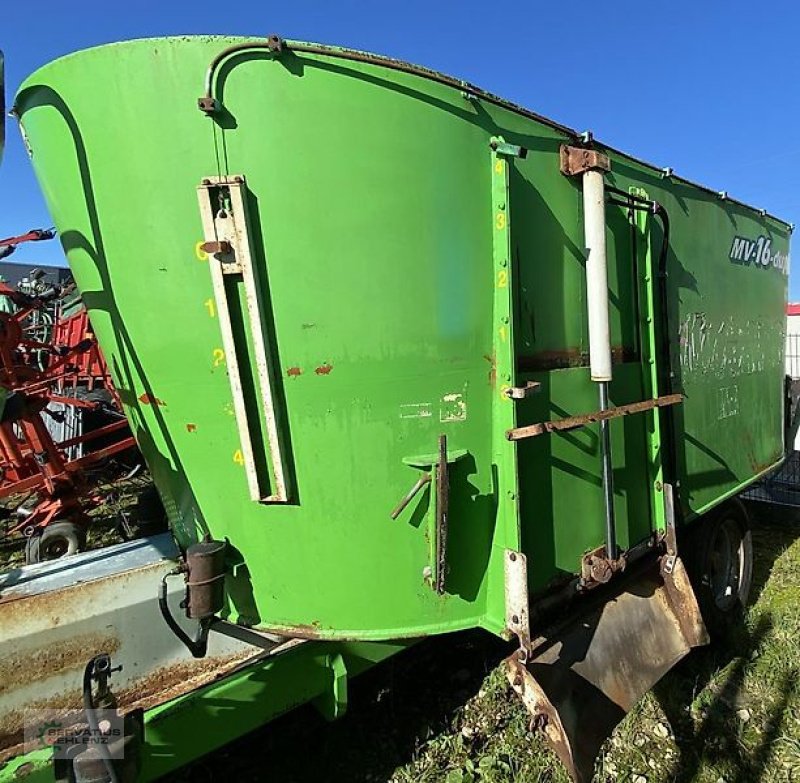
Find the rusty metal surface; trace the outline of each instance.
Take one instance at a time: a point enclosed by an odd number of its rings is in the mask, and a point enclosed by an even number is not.
[[[519,356],[517,360],[517,366],[520,371],[527,371],[531,372],[556,369],[562,369],[589,366],[589,351],[578,348],[569,348],[558,350],[544,350],[531,354]],[[620,364],[638,361],[639,357],[636,349],[623,346],[611,346],[612,364]]]
[[[608,583],[615,574],[625,569],[626,560],[624,555],[614,559],[607,556],[605,545],[585,554],[581,562],[581,577],[580,588],[585,589],[598,585]]]
[[[186,556],[187,577],[186,582],[188,598],[187,614],[190,618],[200,620],[212,617],[223,609],[225,600],[224,586],[225,576],[225,560],[227,545],[226,541],[203,541],[192,545],[187,549]]]
[[[657,398],[618,406],[604,410],[563,419],[538,423],[508,430],[506,436],[508,440],[513,441],[537,436],[548,433],[571,430],[601,421],[646,411],[658,407],[663,407],[678,404],[683,401],[683,394],[672,394]]]
[[[620,720],[654,684],[695,646],[706,643],[708,639],[695,598],[680,560],[676,559],[672,574],[665,573],[660,561],[654,561],[630,578],[624,579],[612,599],[594,603],[561,630],[553,632],[524,664],[516,653],[506,660],[508,679],[533,717],[533,723],[541,730],[575,781],[585,783],[591,780],[596,756],[602,744]]]
[[[436,529],[434,589],[440,595],[445,592],[445,584],[447,573],[447,547],[449,512],[449,470],[447,454],[447,438],[443,433],[439,438],[439,456],[436,468],[436,500],[435,507]]]
[[[610,171],[611,167],[609,156],[596,150],[566,145],[560,145],[560,171],[567,176],[575,176],[590,170]]]
[[[18,754],[27,711],[48,709],[67,710],[80,708],[83,667],[90,658],[103,651],[111,654],[114,664],[123,666],[112,682],[123,711],[144,704],[152,706],[210,681],[262,653],[253,647],[215,634],[210,640],[208,658],[196,662],[160,620],[156,596],[161,577],[175,567],[175,549],[168,536],[158,536],[155,543],[133,542],[75,556],[70,563],[55,561],[14,570],[0,578],[0,760]],[[181,615],[182,583],[177,579],[168,600],[175,615]],[[181,619],[190,633],[193,624]]]

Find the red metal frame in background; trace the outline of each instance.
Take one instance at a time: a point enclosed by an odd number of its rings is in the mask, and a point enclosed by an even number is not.
[[[92,493],[92,485],[83,470],[136,445],[124,418],[77,437],[56,443],[45,425],[41,412],[53,401],[84,408],[98,408],[100,403],[79,399],[73,393],[78,387],[90,390],[100,388],[108,390],[119,410],[119,401],[102,356],[91,332],[87,313],[84,309],[55,323],[50,341],[42,342],[29,336],[30,328],[26,323],[35,310],[47,307],[48,301],[28,295],[0,283],[0,296],[7,296],[18,308],[14,313],[0,313],[0,385],[9,392],[0,428],[0,499],[27,492],[38,494],[36,505],[8,532],[34,535],[56,520],[68,517],[78,523],[88,524],[87,509],[101,500]],[[112,435],[112,442],[77,459],[67,458],[67,449]],[[32,231],[10,240],[0,240],[0,246],[48,238],[47,232]]]

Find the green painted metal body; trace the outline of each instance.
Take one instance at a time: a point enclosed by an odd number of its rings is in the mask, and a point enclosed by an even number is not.
[[[559,146],[576,140],[574,133],[488,96],[380,61],[356,62],[329,52],[246,50],[224,59],[211,87],[223,108],[210,118],[196,108],[207,66],[220,51],[242,39],[199,37],[134,41],[76,53],[42,68],[23,84],[15,101],[36,172],[134,430],[183,545],[207,532],[230,540],[239,561],[229,582],[230,614],[265,628],[330,639],[396,639],[480,626],[500,634],[505,628],[503,552],[524,551],[532,592],[579,571],[582,555],[603,544],[603,506],[597,426],[511,444],[504,435],[511,426],[596,411],[598,389],[589,379],[581,183],[559,173]],[[612,163],[607,183],[657,199],[671,216],[666,315],[659,310],[657,260],[664,235],[654,217],[611,204],[607,210],[612,343],[617,360],[609,395],[615,405],[651,398],[665,367],[658,351],[658,329],[668,330],[675,389],[687,397],[674,416],[683,518],[702,514],[781,459],[784,312],[789,229],[785,223],[609,149]],[[289,487],[288,504],[251,500],[209,265],[195,190],[205,177],[244,177],[251,251],[262,295],[256,323],[272,367],[272,393]],[[611,421],[617,530],[624,549],[664,529],[661,493],[664,419],[652,412]],[[438,438],[445,434],[450,458],[446,580],[443,595],[430,588],[437,534],[435,481],[425,486],[394,521],[389,513],[436,458]],[[256,410],[258,368],[241,279],[231,276],[226,291],[244,398]],[[263,410],[248,430],[263,479],[275,482]],[[758,244],[759,263],[734,263],[736,237]],[[532,379],[542,384],[538,395],[514,402],[503,392]],[[529,154],[518,158],[504,145],[522,145]]]

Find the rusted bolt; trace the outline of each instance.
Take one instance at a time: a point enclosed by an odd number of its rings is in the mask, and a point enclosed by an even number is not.
[[[240,176],[235,176],[234,178],[234,182],[237,183],[241,183],[243,182],[243,178]]]
[[[516,553],[512,552],[511,552],[509,556],[509,559],[513,562],[517,561],[517,557]]]
[[[517,671],[514,678],[513,682],[513,686],[519,688],[522,684],[523,681],[521,673]]]
[[[201,184],[205,186],[207,186],[211,185],[211,180],[206,178],[204,179],[203,179]]]
[[[519,619],[518,615],[514,614],[511,618],[513,624],[519,624]]]
[[[212,96],[202,96],[197,103],[199,109],[204,113],[208,115],[216,113],[219,108],[219,103]]]
[[[655,486],[656,490],[660,492],[663,488],[663,485],[661,481],[656,481]]]
[[[275,34],[270,34],[267,39],[267,45],[270,50],[276,53],[281,53],[283,49],[284,43],[283,39],[279,35]]]
[[[224,241],[211,241],[205,242],[199,247],[205,252],[212,255],[229,253],[232,249],[230,242],[222,240]]]

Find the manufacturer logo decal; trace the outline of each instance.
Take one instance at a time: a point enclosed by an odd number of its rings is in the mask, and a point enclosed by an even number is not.
[[[750,265],[762,268],[773,268],[785,274],[789,272],[789,259],[788,254],[778,251],[772,252],[770,237],[762,235],[755,239],[738,236],[734,237],[729,254],[730,262],[746,266]]]

